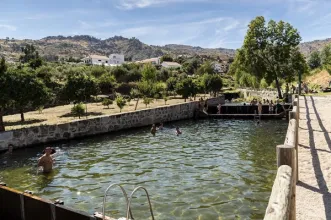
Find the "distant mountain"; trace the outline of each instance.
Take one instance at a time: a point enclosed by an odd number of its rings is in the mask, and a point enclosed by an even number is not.
[[[315,41],[301,43],[299,46],[301,52],[307,57],[309,57],[310,54],[315,51],[320,51],[327,45],[331,43],[331,38],[326,38],[328,39],[320,40],[313,40]]]
[[[219,48],[213,49],[208,49],[184,45],[177,45],[173,44],[164,46],[154,46],[145,44],[135,38],[130,38],[130,39],[119,36],[117,36],[103,40],[87,35],[79,35],[75,36],[66,37],[62,36],[50,36],[37,40],[31,40],[27,39],[23,40],[9,39],[0,39],[0,53],[10,60],[13,61],[17,61],[22,47],[27,44],[34,44],[42,56],[56,59],[56,57],[67,57],[82,58],[87,55],[92,54],[106,55],[107,56],[112,53],[120,53],[124,54],[126,59],[134,61],[161,56],[168,53],[175,56],[180,55],[195,56],[193,55],[212,56],[224,60],[228,60],[234,57],[235,51],[236,50]]]

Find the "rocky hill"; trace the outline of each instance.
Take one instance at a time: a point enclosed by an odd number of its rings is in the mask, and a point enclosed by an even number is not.
[[[328,39],[320,40],[316,40],[314,41],[301,43],[299,47],[300,47],[300,51],[307,57],[309,57],[310,54],[315,51],[319,51],[323,49],[326,45],[331,43],[331,38],[326,38]]]
[[[184,45],[178,45],[154,46],[145,44],[135,38],[130,39],[119,36],[117,36],[103,40],[93,37],[85,35],[80,35],[78,36],[71,36],[67,37],[61,36],[51,36],[38,40],[31,40],[27,39],[23,40],[9,39],[0,39],[0,55],[4,55],[9,61],[17,61],[22,47],[27,44],[31,44],[35,45],[40,54],[50,60],[56,60],[57,58],[66,57],[82,58],[87,55],[91,54],[108,55],[112,53],[120,53],[125,54],[125,59],[134,61],[161,56],[168,53],[174,55],[185,55],[189,56],[198,55],[211,56],[218,57],[223,60],[227,60],[234,57],[235,50],[219,48],[213,49],[206,49],[199,47],[195,47]]]

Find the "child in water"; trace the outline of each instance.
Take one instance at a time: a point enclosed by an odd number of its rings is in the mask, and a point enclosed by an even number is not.
[[[179,127],[176,127],[176,135],[178,136],[182,134],[182,133],[179,129]]]

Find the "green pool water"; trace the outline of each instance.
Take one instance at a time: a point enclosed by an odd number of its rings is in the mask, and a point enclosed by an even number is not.
[[[53,173],[47,175],[37,174],[36,160],[41,156],[42,147],[29,148],[16,151],[9,157],[0,154],[0,181],[6,182],[8,186],[22,191],[27,189],[33,191],[38,196],[52,200],[61,199],[68,206],[91,213],[102,210],[102,200],[105,189],[112,183],[122,183],[124,187],[129,193],[137,186],[144,186],[149,191],[156,219],[262,219],[267,205],[276,171],[276,157],[275,146],[284,142],[287,125],[287,121],[263,121],[258,125],[252,121],[228,120],[207,120],[203,121],[187,121],[165,124],[165,129],[157,133],[155,137],[151,136],[149,128],[145,128],[115,133],[62,144],[53,145],[57,151],[55,167]],[[110,191],[107,206],[107,215],[120,218],[125,216],[125,201],[118,188]],[[146,198],[140,191],[134,196],[132,208],[135,219],[146,219],[150,217]],[[177,137],[174,130],[174,126],[179,126],[184,134]]]

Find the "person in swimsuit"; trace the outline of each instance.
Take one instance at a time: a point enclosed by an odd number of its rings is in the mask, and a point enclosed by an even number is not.
[[[151,129],[151,133],[154,137],[156,133],[156,128],[155,124],[153,124]]]
[[[182,133],[179,129],[179,127],[176,127],[176,135],[178,136],[182,134]]]
[[[49,147],[48,146],[45,150],[44,149],[45,153],[42,157],[39,158],[38,163],[38,167],[43,167],[43,171],[44,173],[48,173],[52,171],[53,165],[53,159],[51,155],[52,151],[53,150]]]

